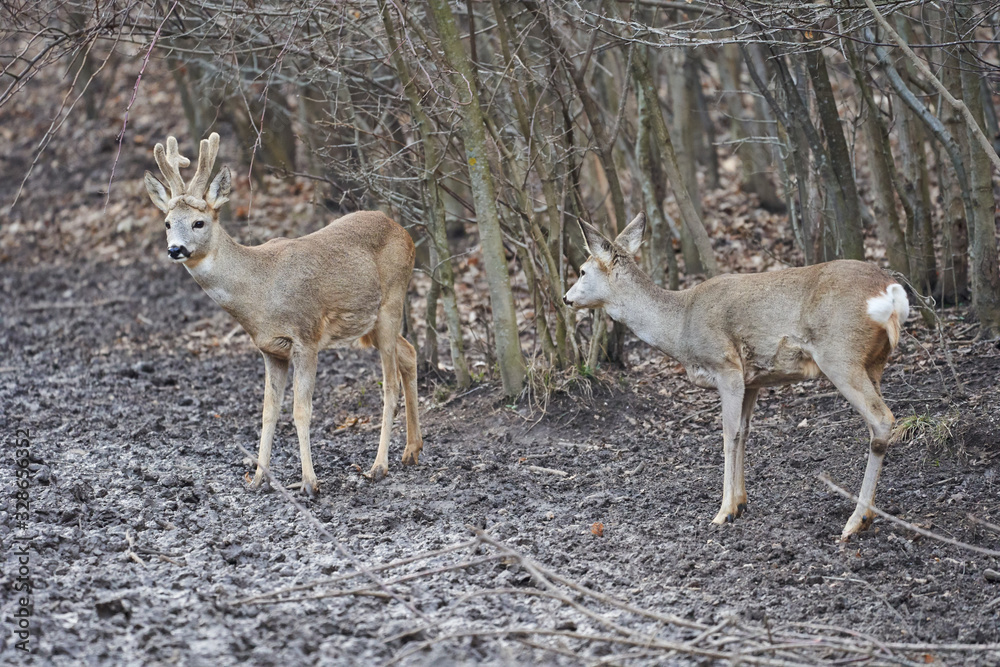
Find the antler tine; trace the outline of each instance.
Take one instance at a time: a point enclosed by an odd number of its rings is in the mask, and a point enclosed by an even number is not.
[[[203,139],[200,144],[198,164],[196,172],[187,189],[187,194],[200,198],[204,196],[218,152],[220,140],[218,133],[213,132],[208,139]]]
[[[157,143],[154,148],[154,156],[159,167],[166,180],[171,192],[171,198],[185,194],[184,182],[179,169],[190,165],[190,160],[180,155],[176,139],[170,135],[167,140],[167,145],[165,150],[163,144]]]

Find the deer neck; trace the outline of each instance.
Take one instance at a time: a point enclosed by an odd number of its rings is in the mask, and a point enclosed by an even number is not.
[[[668,290],[658,286],[644,273],[636,272],[620,285],[616,298],[605,306],[605,310],[612,319],[629,327],[640,339],[677,359],[681,347],[681,336],[687,300],[687,293]]]
[[[252,286],[260,283],[259,271],[250,249],[237,243],[217,222],[211,249],[198,260],[185,262],[185,266],[194,279],[216,303],[243,323],[243,314],[251,310]]]

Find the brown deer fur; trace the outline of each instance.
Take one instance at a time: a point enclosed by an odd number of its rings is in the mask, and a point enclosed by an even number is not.
[[[880,396],[880,380],[888,355],[898,342],[901,326],[909,312],[904,290],[879,268],[863,262],[844,260],[759,274],[717,276],[685,291],[668,291],[657,286],[638,267],[634,259],[642,240],[646,220],[642,213],[612,243],[587,223],[581,224],[591,257],[581,267],[579,279],[564,297],[575,308],[604,308],[611,318],[630,327],[638,337],[681,362],[694,385],[718,389],[721,394],[725,466],[723,501],[714,523],[731,521],[743,513],[747,502],[744,480],[744,452],[751,416],[760,388],[792,383],[820,376],[827,377],[867,422],[871,435],[870,454],[857,508],[842,532],[843,539],[867,526],[874,517],[871,507],[882,461],[890,441],[894,417]]]
[[[311,494],[318,486],[312,463],[309,433],[318,354],[320,349],[354,343],[372,345],[379,351],[383,370],[383,417],[378,453],[368,476],[377,480],[386,474],[388,447],[401,382],[405,400],[407,441],[402,463],[416,465],[422,446],[417,400],[416,356],[413,347],[400,335],[405,298],[414,263],[414,244],[406,231],[380,211],[354,212],[307,236],[293,239],[274,239],[253,248],[237,244],[218,223],[219,209],[228,199],[231,177],[225,165],[212,183],[208,183],[218,149],[219,136],[215,133],[201,143],[197,173],[186,188],[178,170],[191,162],[179,155],[175,138],[155,147],[154,154],[171,190],[169,197],[163,185],[147,171],[144,181],[153,203],[166,214],[168,252],[173,259],[183,264],[202,288],[243,326],[265,359],[265,391],[258,465],[251,487],[259,488],[269,463],[274,433],[290,365],[295,368],[293,417],[299,440],[302,469],[302,489]]]

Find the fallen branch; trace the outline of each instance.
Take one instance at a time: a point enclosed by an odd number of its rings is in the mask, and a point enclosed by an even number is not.
[[[869,504],[865,504],[864,507],[890,522],[922,535],[945,543],[989,556],[1000,557],[1000,551],[985,548],[972,545],[937,534],[891,515]],[[821,474],[817,477],[822,481],[832,490],[853,502],[857,503],[859,499],[849,492],[837,485],[825,474]]]
[[[524,468],[532,472],[555,475],[563,477],[568,477],[570,476],[568,472],[562,470],[532,465],[528,465]]]
[[[290,504],[298,510],[317,531],[332,543],[340,554],[349,560],[356,569],[375,584],[377,588],[402,605],[417,617],[428,620],[426,616],[412,605],[409,601],[405,600],[389,588],[376,574],[349,551],[343,545],[308,509],[299,503],[285,487],[273,477],[268,466],[266,466],[241,445],[237,445],[238,449],[246,456],[252,460],[256,461],[272,488],[276,489]]]

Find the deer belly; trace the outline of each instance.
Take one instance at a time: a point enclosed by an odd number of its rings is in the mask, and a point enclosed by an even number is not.
[[[746,386],[753,387],[775,386],[788,384],[818,377],[822,372],[807,349],[799,343],[788,338],[782,338],[774,354],[763,359],[754,355],[744,358],[744,381]]]
[[[377,311],[369,313],[357,313],[351,312],[330,314],[323,318],[323,329],[320,344],[321,348],[349,346],[374,328],[377,318]]]

